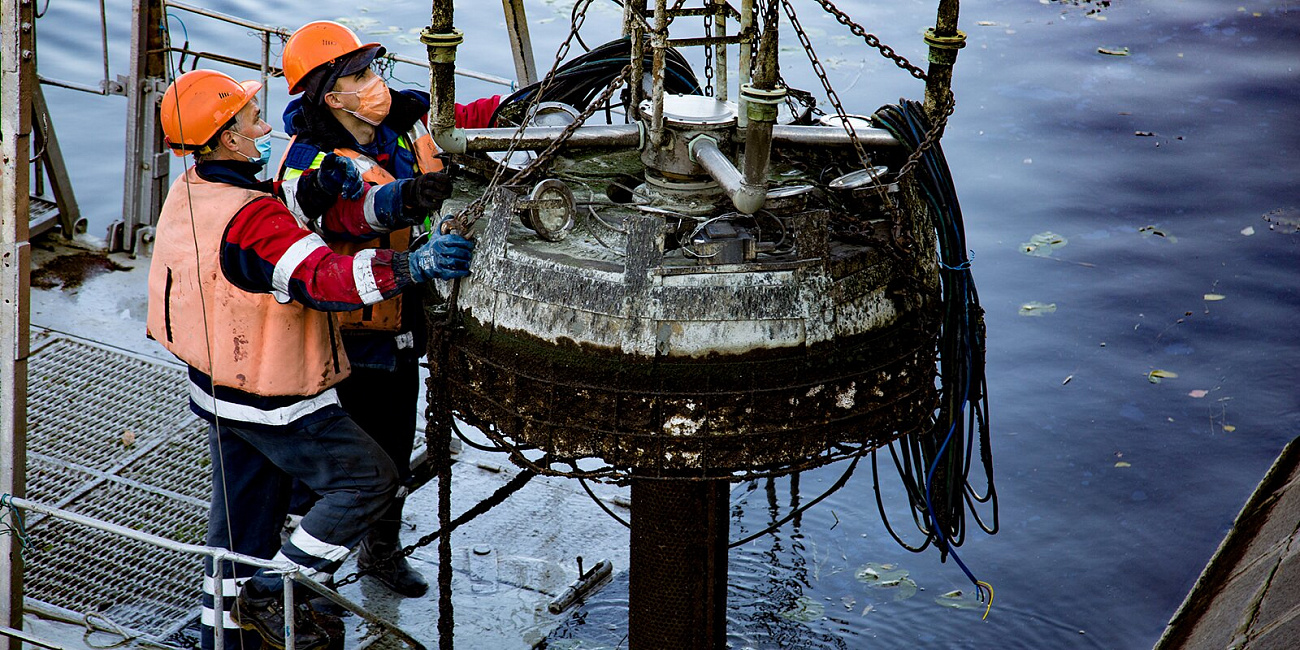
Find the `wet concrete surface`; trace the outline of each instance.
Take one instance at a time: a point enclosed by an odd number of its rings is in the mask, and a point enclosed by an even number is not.
[[[577,555],[587,568],[604,559],[611,560],[616,575],[628,567],[628,531],[599,508],[574,480],[538,476],[496,508],[458,528],[452,536],[453,570],[452,586],[457,648],[491,650],[533,647],[575,610],[550,615],[546,605],[578,577]],[[32,348],[38,355],[40,346],[62,335],[85,339],[137,356],[174,363],[175,359],[158,344],[144,337],[149,259],[113,254],[104,258],[123,270],[89,276],[76,289],[36,288],[31,293]],[[437,647],[438,596],[435,586],[422,598],[402,599],[371,578],[364,577],[342,589],[344,595],[399,626],[428,647]],[[509,481],[518,472],[503,455],[462,447],[453,468],[452,516],[459,515]],[[437,479],[433,480],[407,498],[403,543],[410,545],[437,528]],[[82,626],[29,616],[26,630],[70,649],[90,648],[104,640],[102,633],[87,641]],[[592,491],[625,520],[630,514],[629,488],[591,483]],[[365,630],[358,616],[347,617],[347,649],[378,642],[379,647],[402,647],[393,639],[364,639]],[[435,543],[414,551],[411,564],[436,585],[438,556]],[[60,257],[75,257],[87,252],[79,247],[53,244],[36,249],[33,265],[48,265]],[[341,579],[357,570],[352,559],[338,573]],[[461,429],[486,444],[486,438],[469,426]]]

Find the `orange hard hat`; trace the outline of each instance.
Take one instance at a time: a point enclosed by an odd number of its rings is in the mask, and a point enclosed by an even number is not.
[[[180,75],[166,90],[160,106],[160,119],[167,143],[175,155],[182,156],[191,151],[199,150],[255,96],[262,86],[261,82],[253,81],[238,82],[228,75],[214,70],[196,70]]]
[[[362,44],[356,34],[348,27],[332,21],[316,21],[305,25],[294,32],[285,44],[282,57],[283,68],[290,94],[297,94],[306,90],[305,80],[312,71],[325,64],[330,63],[359,50],[373,49],[382,54],[382,46],[378,43]]]

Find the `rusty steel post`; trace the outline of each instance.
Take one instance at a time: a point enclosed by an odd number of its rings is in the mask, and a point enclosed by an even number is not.
[[[929,47],[929,63],[926,80],[924,104],[925,112],[932,123],[936,123],[942,116],[950,97],[952,72],[959,50],[965,46],[965,34],[957,28],[959,11],[959,0],[940,0],[935,27],[927,31],[924,39]]]
[[[428,123],[434,139],[441,151],[452,153],[464,153],[464,133],[455,127],[455,68],[456,48],[463,40],[462,33],[454,28],[454,9],[452,0],[433,0],[430,25],[422,30],[420,41],[426,45],[430,67],[430,90],[431,104]]]
[[[138,246],[151,232],[167,191],[171,157],[165,146],[161,125],[157,118],[158,106],[166,87],[166,64],[164,56],[164,39],[160,26],[164,23],[162,3],[152,0],[134,0],[129,82],[125,91],[128,99],[124,193],[122,221],[109,225],[108,244],[110,250],[126,250],[136,254]]]
[[[0,86],[0,255],[0,493],[21,497],[25,495],[27,388],[27,358],[29,354],[29,250],[28,235],[32,93],[35,85],[34,3],[29,0],[4,0],[0,14],[0,73],[5,81]],[[21,555],[22,540],[11,534],[0,536],[0,627],[23,630],[23,569]],[[16,639],[0,635],[0,650],[17,650],[22,644]],[[19,515],[7,512],[10,521]]]

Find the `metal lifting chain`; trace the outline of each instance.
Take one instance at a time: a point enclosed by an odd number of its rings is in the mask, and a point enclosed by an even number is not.
[[[781,5],[790,21],[798,38],[805,49],[811,64],[830,102],[838,115],[847,115],[842,104],[813,48],[812,44],[796,15],[790,0],[780,0]],[[864,170],[872,167],[870,158],[860,141],[852,124],[848,119],[842,119],[841,123],[848,134]]]
[[[822,8],[836,18],[838,22],[848,27],[853,34],[862,38],[870,46],[877,49],[884,57],[893,61],[898,67],[907,71],[915,78],[919,80],[925,80],[927,75],[925,71],[909,62],[906,58],[896,53],[892,47],[884,44],[875,36],[856,23],[846,14],[838,8],[829,0],[815,0]]]
[[[532,174],[549,162],[565,141],[611,98],[614,93],[625,82],[631,71],[630,63],[620,73],[598,97],[589,103],[588,107],[556,137],[554,141],[523,168],[513,175],[507,184],[516,184],[522,182]],[[467,231],[483,215],[486,204],[492,194],[488,190],[463,209],[455,218],[463,231]]]
[[[898,179],[902,179],[913,170],[918,163],[922,155],[940,139],[945,128],[947,120],[953,113],[955,109],[955,99],[949,90],[946,103],[946,107],[940,118],[930,129],[921,143],[909,156],[897,175]]]
[[[714,54],[713,56],[714,45],[710,42],[713,35],[713,31],[712,27],[714,15],[706,12],[703,17],[704,21],[704,36],[706,40],[704,47],[704,71],[706,82],[704,90],[705,96],[714,97],[715,95],[713,84],[715,74],[714,67]],[[707,9],[714,6],[713,0],[703,0],[704,7]]]

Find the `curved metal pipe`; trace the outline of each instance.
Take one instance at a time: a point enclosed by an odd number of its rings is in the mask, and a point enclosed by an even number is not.
[[[753,214],[763,207],[766,197],[766,186],[757,186],[746,183],[742,174],[727,156],[719,148],[716,139],[706,135],[700,135],[691,141],[688,147],[691,156],[720,186],[730,199],[738,211],[747,214]]]

